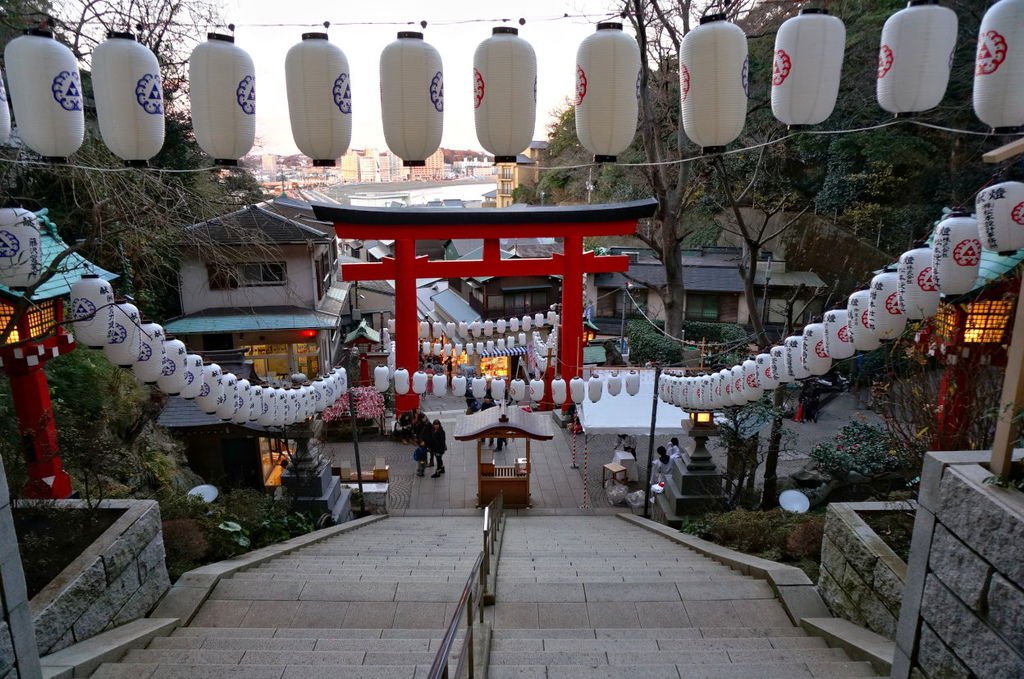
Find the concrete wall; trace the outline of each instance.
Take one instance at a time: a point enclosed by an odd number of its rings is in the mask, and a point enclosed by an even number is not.
[[[164,556],[159,505],[153,500],[108,500],[100,504],[102,508],[125,509],[124,514],[51,582],[31,600],[30,607],[34,619],[36,641],[41,652],[47,654],[92,637],[101,632],[144,616],[170,587]],[[55,501],[59,507],[84,507],[84,502],[75,500]]]
[[[36,679],[41,677],[39,655],[33,632],[33,625],[11,509],[9,489],[3,464],[0,459],[0,679]]]
[[[861,503],[831,503],[827,508],[818,587],[823,599],[835,615],[867,628],[890,639],[894,638],[906,576],[906,565],[857,513],[869,511],[904,511],[914,508],[906,503],[865,502]]]
[[[896,637],[896,652],[891,676],[896,679],[922,679],[1024,677],[1024,562],[1021,558],[1021,547],[1024,543],[1024,492],[987,483],[992,474],[978,462],[987,462],[989,453],[948,452],[928,454],[925,460],[903,604]]]

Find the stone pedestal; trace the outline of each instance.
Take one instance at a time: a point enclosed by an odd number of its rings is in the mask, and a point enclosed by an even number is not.
[[[328,512],[336,523],[342,523],[352,519],[351,500],[351,490],[341,484],[339,477],[332,475],[329,463],[321,461],[319,467],[311,473],[297,473],[290,468],[281,474],[281,484],[289,493],[297,510],[310,512],[317,516]]]
[[[664,492],[656,497],[664,516],[667,524],[674,527],[680,527],[684,516],[702,513],[720,507],[724,499],[723,488],[723,475],[719,473],[706,447],[706,436],[696,437],[696,448],[692,454],[683,453],[682,458],[673,461],[671,474],[667,480]]]

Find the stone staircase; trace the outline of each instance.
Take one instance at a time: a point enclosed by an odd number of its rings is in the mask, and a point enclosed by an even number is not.
[[[872,668],[794,627],[766,583],[741,574],[672,541],[616,517],[558,516],[507,517],[497,579],[497,604],[484,612],[492,631],[488,673],[492,679],[620,678],[741,679],[873,677]],[[420,679],[426,676],[481,545],[481,517],[391,517],[292,551],[220,580],[188,625],[125,654],[118,662],[102,664],[92,676],[97,679],[168,679],[238,677],[246,679]]]
[[[492,633],[489,679],[539,679],[586,678],[761,679],[809,677],[876,677],[870,663],[852,661],[843,650],[828,648],[823,639],[808,636],[792,624],[766,582],[750,578],[676,543],[614,517],[516,517],[507,519],[497,581],[497,604],[490,610]]]
[[[481,546],[482,521],[479,517],[425,517],[421,518],[390,518],[297,550],[221,580],[187,627],[178,628],[171,636],[154,638],[145,649],[130,650],[119,662],[101,665],[92,676],[98,679],[158,679],[240,677],[247,679],[298,679],[336,677],[359,679],[410,679],[425,676]]]

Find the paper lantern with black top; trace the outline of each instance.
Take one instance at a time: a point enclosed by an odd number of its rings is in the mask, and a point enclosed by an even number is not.
[[[179,395],[185,386],[186,374],[187,349],[184,343],[177,339],[164,339],[163,344],[163,354],[161,372],[157,379],[157,387],[167,395]]]
[[[986,249],[1006,254],[1012,253],[1024,246],[1024,183],[1016,181],[1007,181],[990,186],[979,192],[976,201],[976,212],[979,222],[979,234],[983,245]],[[1020,52],[1024,56],[1024,46]]]
[[[849,295],[847,310],[849,319],[848,325],[854,348],[860,351],[870,351],[876,349],[880,346],[880,340],[877,332],[870,322],[869,313],[870,290],[861,290]]]
[[[982,249],[977,222],[974,218],[958,213],[951,213],[948,217],[942,220],[935,229],[932,243],[934,280],[942,294],[947,296],[963,294],[971,290],[977,278],[981,259]]]
[[[725,14],[712,14],[701,18],[699,26],[686,34],[682,42],[680,60],[680,91],[684,132],[691,141],[701,147],[704,153],[720,152],[740,135],[744,127],[747,107],[749,67],[747,41],[743,30],[727,20]]]
[[[111,152],[131,166],[143,166],[162,149],[164,139],[164,106],[162,82],[159,61],[151,50],[137,42],[133,34],[126,32],[112,32],[93,51],[91,59],[91,76],[98,123],[103,142]]]
[[[581,144],[594,155],[595,162],[615,162],[617,156],[628,148],[635,135],[638,121],[641,74],[640,69],[640,50],[635,38],[623,32],[621,23],[603,22],[598,24],[596,32],[587,37],[578,48],[576,59],[575,117],[577,136]]]
[[[945,94],[949,79],[956,42],[958,22],[954,10],[938,5],[938,0],[910,0],[906,8],[900,10],[888,18],[882,29],[877,70],[876,96],[880,106],[889,113],[900,114],[923,112],[938,106]]]
[[[425,166],[427,158],[437,151],[440,145],[443,125],[444,97],[442,60],[437,50],[423,40],[423,33],[403,31],[398,33],[397,39],[385,47],[380,58],[380,85],[382,118],[385,141],[392,153],[401,158],[406,167]]]
[[[71,286],[69,311],[73,322],[72,328],[77,341],[93,349],[99,349],[108,342],[114,317],[114,306],[115,300],[110,283],[95,274],[86,274]]]
[[[1000,0],[987,9],[981,23],[974,70],[973,107],[978,118],[999,134],[1015,134],[1024,130],[1024,27],[1024,0]]]
[[[211,364],[203,367],[201,373],[201,384],[199,393],[195,397],[196,403],[203,412],[207,414],[214,414],[223,395],[223,386],[221,382],[222,372],[220,366],[216,364]]]
[[[825,327],[825,345],[827,353],[835,360],[849,359],[856,353],[848,323],[850,313],[845,309],[827,311],[823,317],[823,323]]]
[[[799,15],[786,20],[779,28],[776,36],[773,67],[771,97],[772,112],[779,121],[787,125],[816,125],[827,119],[834,109],[838,94],[845,47],[845,27],[841,20],[822,9],[802,9]]]
[[[533,137],[536,113],[537,62],[535,52],[529,43],[518,36],[518,29],[504,26],[494,28],[492,36],[480,43],[474,54],[473,87],[475,124],[477,137],[484,149],[495,156],[494,163],[515,163],[519,154],[528,147]]]
[[[348,61],[342,50],[330,42],[326,32],[302,33],[302,40],[290,48],[285,59],[286,92],[292,135],[296,145],[303,154],[313,159],[313,167],[334,167],[337,159],[344,155],[350,143],[352,123],[351,106],[351,81]]]
[[[897,285],[899,304],[908,321],[925,319],[936,313],[940,299],[940,293],[934,279],[932,248],[923,247],[904,252],[899,258],[897,270],[898,281]]]
[[[234,37],[210,32],[206,41],[196,46],[189,59],[189,79],[192,123],[197,143],[219,166],[237,166],[238,160],[250,151],[255,139],[255,72],[252,59],[247,52],[234,44]]]
[[[161,373],[163,367],[164,345],[165,334],[162,326],[153,322],[140,324],[140,337],[139,352],[135,361],[132,365],[132,371],[139,381],[146,384],[155,384]]]
[[[48,160],[63,162],[80,148],[85,138],[84,101],[81,78],[76,58],[69,48],[53,38],[53,33],[46,29],[31,29],[7,43],[4,54],[9,90],[18,136],[25,145]]]
[[[186,400],[196,399],[202,390],[203,384],[203,360],[201,356],[197,354],[187,354],[186,357],[184,375],[184,384],[179,395]]]
[[[826,333],[824,323],[812,323],[804,327],[803,334],[803,348],[801,358],[804,366],[812,376],[818,376],[825,375],[832,367],[832,358],[828,352],[825,336]]]
[[[137,360],[141,351],[140,334],[141,317],[138,309],[131,303],[123,302],[114,305],[114,316],[108,341],[104,347],[104,354],[108,361],[123,368],[130,368]]]
[[[19,208],[0,208],[0,283],[13,288],[26,288],[34,284],[44,272],[42,253],[42,238],[37,217],[33,212]]]
[[[898,273],[891,271],[885,271],[874,276],[870,282],[868,309],[869,322],[876,332],[878,339],[884,341],[896,339],[905,330],[907,318],[900,306],[898,291]]]

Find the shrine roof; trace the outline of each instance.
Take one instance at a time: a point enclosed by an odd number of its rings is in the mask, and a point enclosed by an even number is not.
[[[501,421],[501,408],[494,407],[468,415],[460,416],[456,424],[454,439],[463,441],[494,437],[496,435],[511,438],[525,438],[542,441],[554,438],[550,431],[550,413],[528,413],[517,407],[512,406],[506,410],[507,421]]]

